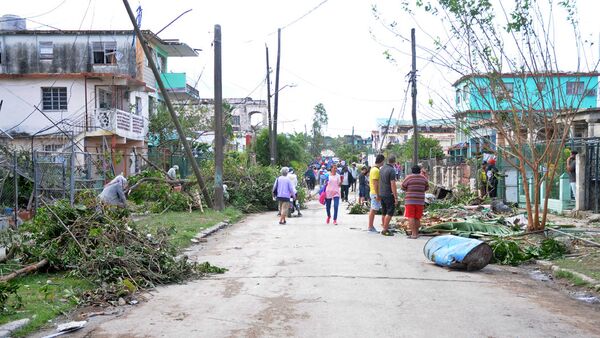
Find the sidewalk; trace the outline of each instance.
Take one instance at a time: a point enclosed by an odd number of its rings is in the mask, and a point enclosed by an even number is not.
[[[149,301],[131,308],[123,317],[107,319],[102,323],[93,323],[76,337],[278,337],[285,336],[308,337],[580,337],[600,336],[598,309],[577,302],[518,273],[518,269],[489,266],[479,272],[471,273],[452,271],[432,265],[423,255],[422,248],[427,239],[411,240],[401,236],[387,237],[366,231],[366,215],[347,215],[346,204],[341,205],[340,226],[326,225],[323,207],[313,200],[302,218],[289,218],[286,225],[278,225],[274,212],[254,215],[210,238],[208,243],[192,247],[188,253],[192,258],[228,268],[228,273],[185,284],[158,288]]]

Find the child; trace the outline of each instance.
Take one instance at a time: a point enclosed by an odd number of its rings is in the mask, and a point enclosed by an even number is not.
[[[361,170],[359,177],[359,203],[360,205],[364,204],[366,196],[369,196],[368,188],[368,180],[367,175],[368,171],[368,167],[364,166]]]

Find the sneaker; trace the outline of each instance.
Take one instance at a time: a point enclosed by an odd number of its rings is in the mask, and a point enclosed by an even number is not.
[[[326,224],[329,224],[330,222],[330,217],[327,217],[326,220]]]
[[[374,233],[378,233],[379,231],[374,227],[370,227],[369,229],[368,227],[368,232]]]
[[[333,223],[334,225],[338,225],[337,220],[334,220]]]

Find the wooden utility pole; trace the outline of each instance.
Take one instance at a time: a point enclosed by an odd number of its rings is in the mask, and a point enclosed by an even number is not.
[[[135,31],[136,35],[148,61],[148,64],[151,69],[172,119],[181,142],[182,142],[187,157],[190,162],[201,191],[208,206],[212,208],[212,202],[209,194],[207,190],[198,165],[194,157],[183,131],[164,85],[153,58],[148,48],[146,40],[137,24],[136,20],[127,0],[123,0],[123,2]]]
[[[273,152],[271,156],[271,164],[274,165],[276,164],[277,156],[277,130],[278,108],[279,85],[280,63],[281,41],[281,28],[278,28],[278,35],[277,50],[276,73],[274,99],[273,129],[273,136],[272,140],[273,144],[272,143]]]
[[[266,61],[267,73],[266,77],[267,87],[267,97],[268,119],[268,129],[269,135],[268,140],[269,144],[270,164],[274,164],[273,140],[273,127],[271,109],[271,97],[270,76],[270,72],[269,57],[268,46],[265,45],[266,53]]]
[[[411,30],[411,37],[412,59],[412,66],[411,77],[412,89],[411,93],[412,99],[412,119],[414,131],[413,137],[414,141],[413,156],[413,166],[418,164],[418,130],[416,112],[417,103],[416,98],[417,94],[416,77],[416,49],[415,30],[413,27]]]
[[[224,149],[223,112],[222,85],[222,68],[221,45],[221,25],[215,25],[214,32],[214,86],[215,136],[215,170],[214,193],[214,209],[220,211],[224,209],[223,173]]]

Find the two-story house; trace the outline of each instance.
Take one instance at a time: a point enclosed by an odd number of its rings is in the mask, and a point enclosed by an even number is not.
[[[406,142],[413,136],[414,132],[412,121],[391,119],[377,119],[378,130],[372,133],[373,143],[374,149],[384,149],[389,145],[398,144],[402,144]],[[433,119],[429,120],[417,120],[417,126],[419,135],[438,140],[441,147],[446,151],[454,143],[455,133],[454,125],[449,121],[442,119]]]
[[[492,114],[508,113],[512,116],[518,116],[523,112],[558,115],[569,112],[574,114],[579,111],[598,107],[597,101],[598,73],[545,73],[537,74],[523,73],[512,74],[473,74],[462,77],[453,84],[456,94],[455,99],[456,109],[455,113],[456,135],[456,143],[450,148],[450,156],[455,160],[459,161],[479,155],[485,152],[494,152],[497,146],[505,146],[505,141],[497,131],[492,118]],[[523,126],[522,130],[510,132],[521,132],[533,137],[544,134],[543,125],[536,125],[535,130],[528,130],[527,126]]]
[[[55,152],[65,150],[74,142],[77,152],[103,153],[110,152],[115,173],[131,174],[140,167],[132,155],[135,149],[142,154],[147,148],[148,115],[154,111],[161,100],[155,78],[149,66],[139,41],[131,30],[0,30],[0,99],[2,103],[0,114],[0,139],[18,147],[45,152]],[[165,40],[148,31],[143,31],[170,95],[196,95],[186,83],[184,73],[167,73],[167,59],[172,56],[183,57],[197,57],[196,51],[187,45],[176,40]]]

